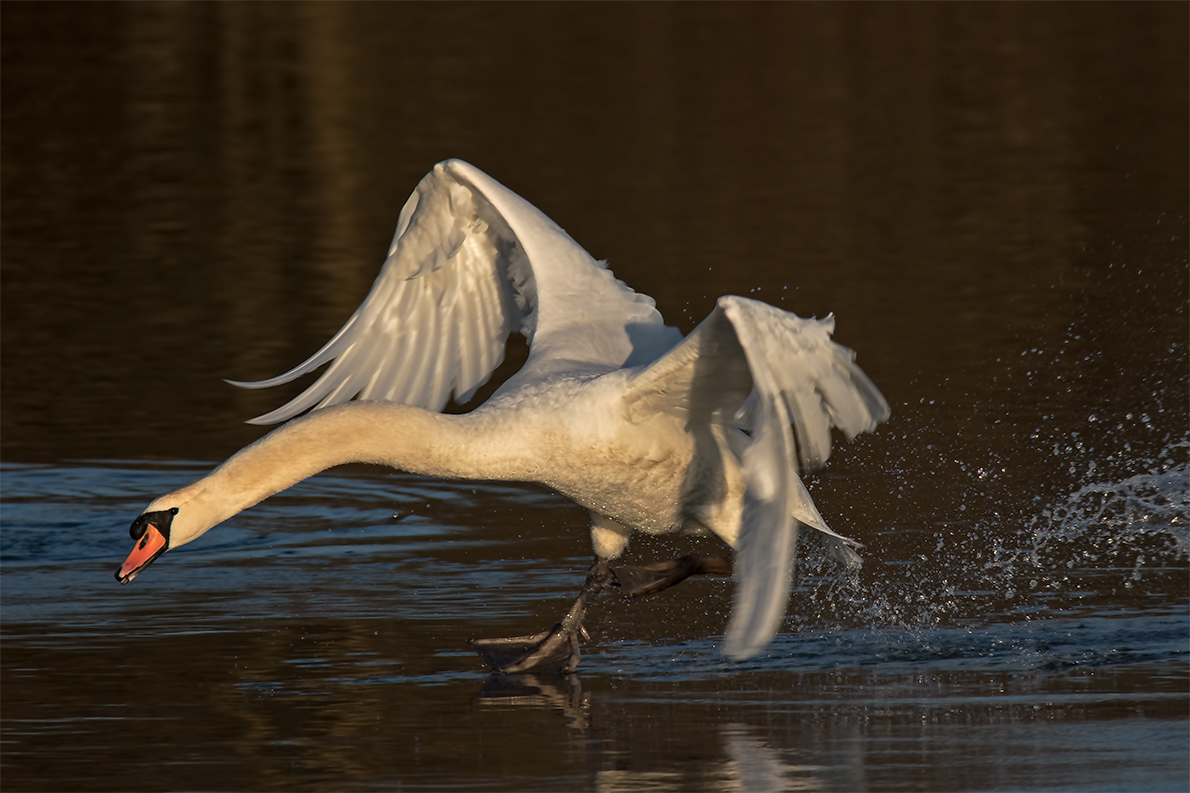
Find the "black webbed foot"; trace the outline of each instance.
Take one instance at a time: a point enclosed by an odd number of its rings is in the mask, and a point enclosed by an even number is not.
[[[580,661],[579,636],[587,637],[582,625],[582,620],[590,604],[613,576],[607,560],[597,559],[590,569],[583,588],[566,615],[550,630],[535,634],[515,637],[471,640],[472,646],[495,673],[514,673],[531,672],[553,674],[572,672]]]
[[[647,566],[636,566],[628,565],[617,567],[612,570],[617,582],[625,593],[630,596],[654,594],[677,584],[692,575],[705,574],[732,575],[733,568],[731,560],[721,557],[689,555],[680,558],[652,564]]]

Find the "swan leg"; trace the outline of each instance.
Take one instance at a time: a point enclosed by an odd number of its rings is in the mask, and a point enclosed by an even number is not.
[[[526,672],[553,673],[569,673],[575,669],[581,657],[578,640],[580,635],[586,636],[582,621],[590,604],[612,578],[611,568],[607,560],[598,557],[591,567],[582,590],[565,616],[551,629],[537,634],[505,638],[471,640],[471,645],[496,674],[504,674]]]
[[[618,584],[628,596],[638,596],[658,593],[681,582],[691,575],[700,574],[731,575],[733,571],[732,560],[723,557],[692,555],[688,555],[680,558],[656,563],[646,566],[627,565],[614,568],[612,572]]]

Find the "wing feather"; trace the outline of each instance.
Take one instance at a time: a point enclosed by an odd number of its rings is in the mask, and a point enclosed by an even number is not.
[[[721,451],[738,455],[746,489],[736,544],[737,593],[724,649],[735,658],[749,657],[759,651],[777,631],[787,604],[799,524],[807,524],[839,540],[840,555],[847,557],[846,539],[828,529],[796,472],[799,461],[805,467],[823,464],[830,453],[830,428],[837,427],[849,436],[872,429],[889,416],[888,404],[855,364],[853,352],[831,341],[834,319],[806,320],[757,301],[731,296],[720,299],[714,312],[672,351],[636,374],[627,386],[624,405],[630,420],[641,421],[659,410],[683,417],[692,424],[727,423],[749,431],[749,436],[712,434],[715,438],[736,437],[744,439]]]
[[[400,386],[398,356],[401,355],[398,337],[390,335],[377,345],[381,348],[379,360],[388,363],[378,368],[369,384],[359,395],[359,399],[384,400],[393,400],[393,394],[398,392]]]
[[[266,388],[286,383],[330,364],[309,388],[281,407],[251,421],[260,424],[281,422],[313,407],[333,405],[355,398],[386,399],[440,411],[452,395],[459,401],[467,401],[502,361],[507,337],[514,329],[530,340],[530,357],[521,376],[542,376],[563,367],[616,368],[652,360],[678,341],[677,331],[664,325],[651,299],[627,288],[540,211],[475,167],[456,159],[439,163],[419,184],[402,208],[384,266],[367,297],[339,331],[313,355],[282,375],[255,382],[228,381],[243,388]]]
[[[496,367],[487,368],[486,353],[487,340],[481,338],[479,328],[488,324],[486,317],[477,322],[458,324],[454,326],[457,334],[460,366],[459,387],[463,392],[456,395],[457,402],[464,403],[469,401],[487,371],[493,371]],[[468,316],[483,316],[484,299],[480,293],[479,285],[487,282],[481,281],[462,290],[461,298],[462,304],[460,308]]]

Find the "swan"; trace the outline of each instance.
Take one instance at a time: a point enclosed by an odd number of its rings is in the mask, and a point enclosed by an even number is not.
[[[587,509],[595,560],[572,607],[551,629],[529,636],[473,640],[472,645],[495,672],[570,671],[578,664],[583,617],[597,593],[617,582],[631,595],[658,591],[696,573],[732,573],[737,583],[723,650],[734,659],[752,657],[774,637],[786,609],[799,524],[821,531],[837,558],[854,565],[859,544],[830,530],[797,474],[828,459],[832,426],[850,438],[888,418],[889,404],[854,362],[853,352],[833,342],[834,319],[804,319],[753,299],[725,295],[688,337],[664,323],[652,299],[630,289],[542,212],[474,166],[455,158],[438,164],[422,179],[402,209],[384,265],[370,292],[344,326],[313,356],[283,375],[257,382],[229,382],[249,389],[283,384],[329,364],[319,378],[295,399],[250,423],[286,423],[235,454],[205,477],[153,501],[130,525],[134,546],[115,576],[127,584],[163,553],[185,544],[263,499],[327,468],[349,462],[373,463],[436,478],[540,482]],[[611,567],[634,534],[713,533],[735,552],[732,559],[687,557],[644,567]],[[526,363],[481,405],[461,416],[441,413],[451,396],[467,402],[502,361],[507,338],[514,330],[528,339]]]

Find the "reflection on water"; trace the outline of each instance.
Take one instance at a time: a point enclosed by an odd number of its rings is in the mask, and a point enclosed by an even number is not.
[[[1188,619],[1187,178],[1190,149],[1185,5],[647,5],[189,4],[6,5],[2,41],[3,376],[0,487],[4,789],[108,789],[765,790],[1186,789]],[[339,328],[369,287],[408,191],[436,160],[465,157],[537,204],[686,331],[725,293],[749,294],[805,315],[837,313],[839,334],[894,406],[880,432],[843,445],[807,485],[832,526],[866,543],[864,568],[846,575],[806,540],[785,629],[762,656],[735,664],[719,653],[732,583],[694,579],[653,600],[603,596],[591,618],[579,677],[491,679],[468,647],[468,638],[536,632],[574,595],[590,560],[584,513],[535,486],[435,482],[360,467],[327,473],[265,502],[118,587],[111,575],[127,551],[127,524],[155,496],[180,486],[259,435],[241,422],[288,397],[226,388],[218,378],[256,379],[293,366]],[[707,540],[635,541],[633,562],[720,550]]]
[[[477,704],[489,709],[525,708],[548,710],[558,715],[569,728],[586,732],[590,726],[590,697],[582,692],[580,675],[576,673],[562,676],[514,675],[491,675],[477,696]]]

